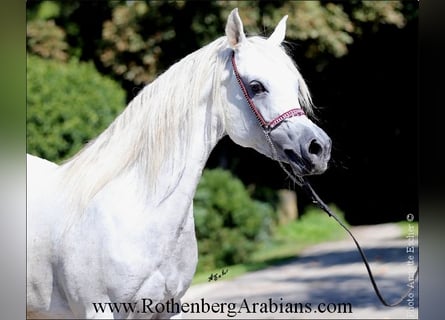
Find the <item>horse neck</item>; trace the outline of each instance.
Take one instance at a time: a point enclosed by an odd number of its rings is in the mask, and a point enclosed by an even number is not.
[[[219,86],[217,67],[206,63],[218,63],[216,58],[204,47],[175,64],[155,81],[143,89],[133,100],[124,111],[103,133],[62,167],[62,180],[64,185],[76,190],[77,198],[72,200],[84,209],[87,204],[104,186],[117,177],[131,173],[137,176],[147,198],[154,202],[160,202],[170,195],[184,181],[189,181],[189,190],[182,190],[183,193],[194,192],[202,170],[211,151],[223,133],[219,105],[220,97],[215,98],[215,86]]]

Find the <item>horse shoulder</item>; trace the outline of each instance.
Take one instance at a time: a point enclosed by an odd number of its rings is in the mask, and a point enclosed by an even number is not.
[[[99,226],[102,240],[101,257],[104,269],[102,274],[107,278],[103,281],[108,284],[108,289],[115,297],[137,299],[152,297],[153,301],[163,301],[167,298],[176,298],[182,296],[190,284],[195,270],[197,259],[197,250],[192,208],[182,209],[188,213],[180,214],[178,208],[173,208],[168,204],[158,206],[152,205],[144,199],[138,191],[139,187],[135,180],[127,177],[121,177],[108,185],[96,196],[90,213],[94,218],[94,223]],[[182,227],[178,227],[179,223],[174,219],[180,219],[184,221]]]

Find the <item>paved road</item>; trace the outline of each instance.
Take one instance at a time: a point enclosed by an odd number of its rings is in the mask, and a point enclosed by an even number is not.
[[[233,318],[278,319],[282,318],[307,319],[417,319],[418,283],[415,283],[415,297],[410,300],[406,299],[399,307],[389,308],[381,305],[374,293],[364,266],[352,241],[349,238],[345,240],[313,246],[304,251],[298,259],[287,263],[243,275],[231,280],[221,280],[192,286],[181,301],[190,303],[195,301],[200,305],[218,303],[219,312],[197,313],[183,313],[182,317],[186,319],[197,318]],[[393,224],[382,224],[382,225],[354,227],[352,231],[356,235],[371,263],[371,267],[384,296],[391,301],[396,300],[401,291],[407,289],[407,284],[415,269],[407,263],[411,254],[407,252],[407,247],[413,246],[412,239],[404,239],[399,228]],[[330,304],[330,308],[339,310],[343,313],[327,313],[317,309],[320,303]],[[261,308],[273,308],[273,303],[284,312],[279,314],[279,309],[274,312],[261,313]],[[228,309],[231,305],[222,306],[223,303],[232,303],[235,308],[231,314]],[[417,263],[417,239],[414,244]],[[257,313],[248,313],[255,307]],[[242,311],[235,315],[234,311]]]

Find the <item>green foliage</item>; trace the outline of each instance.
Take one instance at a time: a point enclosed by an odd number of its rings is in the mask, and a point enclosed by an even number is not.
[[[280,17],[285,11],[289,15],[289,19],[287,31],[287,38],[294,40],[302,40],[308,42],[306,56],[310,57],[315,57],[323,55],[332,55],[335,57],[340,57],[348,54],[348,46],[353,43],[355,38],[359,37],[363,32],[363,28],[372,23],[374,33],[378,31],[379,25],[384,24],[391,24],[401,28],[405,26],[406,20],[401,12],[402,4],[400,1],[363,1],[341,2],[336,3],[315,1],[287,1],[280,10],[271,11],[269,16],[274,18],[266,20],[271,29],[277,22]]]
[[[318,208],[310,206],[306,210],[300,219],[280,227],[277,231],[277,237],[295,242],[296,243],[300,242],[307,243],[317,243],[337,239],[346,234],[345,231],[338,225],[334,219],[328,216],[325,212]],[[337,216],[347,225],[342,212],[334,205],[330,205],[330,207]]]
[[[349,8],[345,8],[342,4],[324,3],[317,1],[288,1],[284,2],[264,1],[218,1],[210,5],[195,5],[189,1],[184,2],[154,3],[137,2],[130,5],[126,4],[119,5],[113,8],[112,19],[105,22],[103,32],[104,46],[100,60],[107,66],[112,66],[113,72],[137,84],[152,80],[162,65],[161,61],[167,53],[164,49],[173,38],[177,42],[188,41],[191,49],[202,46],[223,34],[224,24],[229,13],[233,8],[238,7],[247,31],[256,34],[261,34],[267,29],[266,35],[271,32],[283,15],[288,14],[290,18],[287,30],[287,39],[291,41],[307,41],[306,55],[311,58],[322,55],[344,56],[348,51],[348,45],[353,43],[355,35],[360,35],[362,31],[361,25],[372,22],[376,32],[380,23],[393,24],[400,28],[404,26],[406,22],[401,12],[402,4],[398,1],[370,1],[356,2]],[[181,16],[191,15],[188,21],[195,38],[185,40],[176,25],[181,25]],[[144,27],[150,23],[150,28]],[[168,16],[162,13],[169,12]]]
[[[43,21],[45,20],[36,20],[34,21],[30,21],[27,25],[27,51],[45,58],[48,58],[61,61],[66,61],[68,57],[67,51],[68,45],[65,40],[65,31],[56,25],[53,20]]]
[[[405,221],[401,221],[396,224],[400,227],[401,231],[401,238],[406,239],[407,239],[407,237],[413,236],[418,237],[418,223],[417,221],[411,222]]]
[[[269,35],[279,20],[285,15],[289,15],[287,27],[286,39],[292,43],[298,43],[299,50],[303,51],[308,58],[317,59],[320,68],[325,65],[328,59],[341,57],[347,54],[349,46],[367,32],[377,32],[382,25],[392,25],[400,29],[406,25],[408,17],[416,18],[417,6],[411,1],[352,1],[340,2],[314,1],[149,1],[71,2],[62,6],[53,1],[31,2],[27,5],[28,24],[53,19],[66,34],[70,44],[69,53],[85,60],[93,60],[114,77],[134,87],[151,81],[163,70],[182,57],[215,39],[223,35],[227,16],[233,8],[238,7],[248,34],[260,34]],[[61,39],[60,35],[56,35],[54,27],[40,25],[37,35],[28,33],[28,47],[32,52],[41,55],[45,46],[53,47]],[[54,35],[50,37],[45,36],[51,31]],[[37,44],[40,48],[34,48]]]
[[[73,155],[87,142],[103,131],[125,105],[125,93],[115,82],[99,74],[92,65],[72,60],[67,63],[46,60],[28,54],[27,61],[27,152],[52,161],[59,161]]]
[[[37,17],[42,20],[45,20],[54,18],[59,16],[61,11],[60,5],[61,4],[55,1],[42,1],[40,5],[37,12]]]
[[[395,25],[400,28],[404,27],[406,23],[406,20],[401,12],[403,6],[401,2],[397,1],[362,1],[360,6],[357,7],[353,12],[353,16],[357,21],[366,22],[378,22],[386,24],[391,24]]]
[[[194,199],[195,224],[199,250],[199,261],[198,270],[210,270],[216,267],[222,267],[246,261],[250,258],[251,253],[256,249],[257,245],[268,238],[271,231],[273,211],[269,205],[252,199],[242,182],[227,171],[220,169],[204,171]]]
[[[102,35],[104,42],[100,58],[104,66],[111,68],[113,72],[119,76],[138,84],[152,80],[159,71],[157,63],[161,51],[159,43],[169,38],[173,33],[169,30],[162,27],[163,31],[151,36],[144,34],[145,25],[144,21],[150,13],[158,11],[154,7],[158,7],[159,3],[152,3],[150,9],[148,4],[144,2],[136,2],[131,5],[122,5],[118,6],[112,11],[112,19],[104,22]],[[163,19],[153,20],[158,21]]]

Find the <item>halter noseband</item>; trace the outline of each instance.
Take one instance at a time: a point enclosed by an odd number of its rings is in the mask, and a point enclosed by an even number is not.
[[[251,110],[254,114],[258,121],[260,125],[264,130],[269,131],[273,130],[276,126],[285,120],[292,117],[305,115],[304,109],[299,108],[295,108],[288,111],[280,115],[273,119],[269,122],[266,121],[258,109],[249,95],[247,90],[242,80],[237,68],[235,58],[235,51],[232,54],[231,60],[234,73],[241,90]]]

